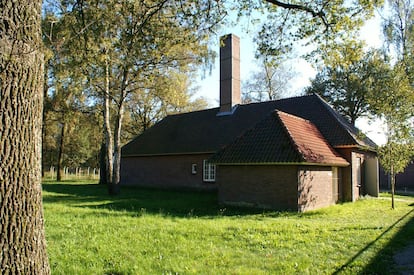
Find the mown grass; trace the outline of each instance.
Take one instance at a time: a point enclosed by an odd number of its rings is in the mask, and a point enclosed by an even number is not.
[[[209,193],[123,188],[119,197],[109,197],[105,187],[89,182],[68,182],[61,183],[49,182],[44,183],[44,204],[49,258],[53,274],[334,274],[375,274],[392,274],[395,270],[391,256],[414,238],[414,197],[397,196],[396,210],[391,210],[389,198],[376,199],[367,198],[354,203],[347,203],[315,211],[304,213],[281,212],[221,207],[217,203],[215,193]]]

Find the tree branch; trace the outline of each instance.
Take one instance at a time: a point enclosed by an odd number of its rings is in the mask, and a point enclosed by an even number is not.
[[[285,9],[293,10],[297,10],[309,13],[314,17],[318,17],[322,22],[325,26],[327,30],[328,29],[330,25],[323,10],[319,10],[319,11],[313,9],[307,6],[287,3],[275,0],[264,0],[267,2]]]

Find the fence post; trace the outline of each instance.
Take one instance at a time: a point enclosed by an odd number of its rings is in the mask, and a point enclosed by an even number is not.
[[[51,180],[53,180],[54,172],[54,168],[52,165],[50,168],[50,176]]]

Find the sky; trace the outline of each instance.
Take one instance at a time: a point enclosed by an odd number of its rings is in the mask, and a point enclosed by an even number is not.
[[[255,34],[255,29],[246,31],[247,28],[242,23],[237,26],[228,27],[224,28],[217,34],[216,41],[212,47],[218,47],[214,50],[218,53],[219,46],[218,41],[222,35],[233,33],[240,38],[240,76],[242,82],[248,79],[250,74],[255,71],[257,67],[254,55],[255,50],[255,46],[252,41]],[[218,55],[213,64],[212,71],[201,74],[198,79],[199,90],[194,97],[204,97],[208,102],[210,107],[215,107],[219,106],[219,59]],[[303,59],[298,57],[290,61],[293,70],[295,70],[296,76],[291,81],[291,89],[287,92],[288,96],[296,96],[301,94],[302,90],[310,84],[310,79],[316,75],[316,70],[307,62]],[[361,38],[365,40],[368,46],[373,47],[380,47],[382,43],[379,16],[367,21],[361,32]],[[379,145],[385,144],[386,140],[385,136],[382,134],[383,130],[383,125],[378,121],[370,121],[367,119],[357,119],[356,126],[360,129],[370,138]]]

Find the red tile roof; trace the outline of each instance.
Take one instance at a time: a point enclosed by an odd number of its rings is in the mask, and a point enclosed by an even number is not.
[[[233,142],[212,156],[210,160],[213,163],[225,165],[234,164],[295,164],[299,164],[303,165],[310,164],[330,166],[348,166],[348,162],[344,159],[333,149],[322,135],[314,124],[307,120],[276,110],[269,115]]]
[[[287,131],[295,147],[306,162],[313,163],[327,163],[347,166],[348,162],[339,155],[329,144],[314,124],[309,121],[286,113],[281,111],[276,111],[279,117]]]

